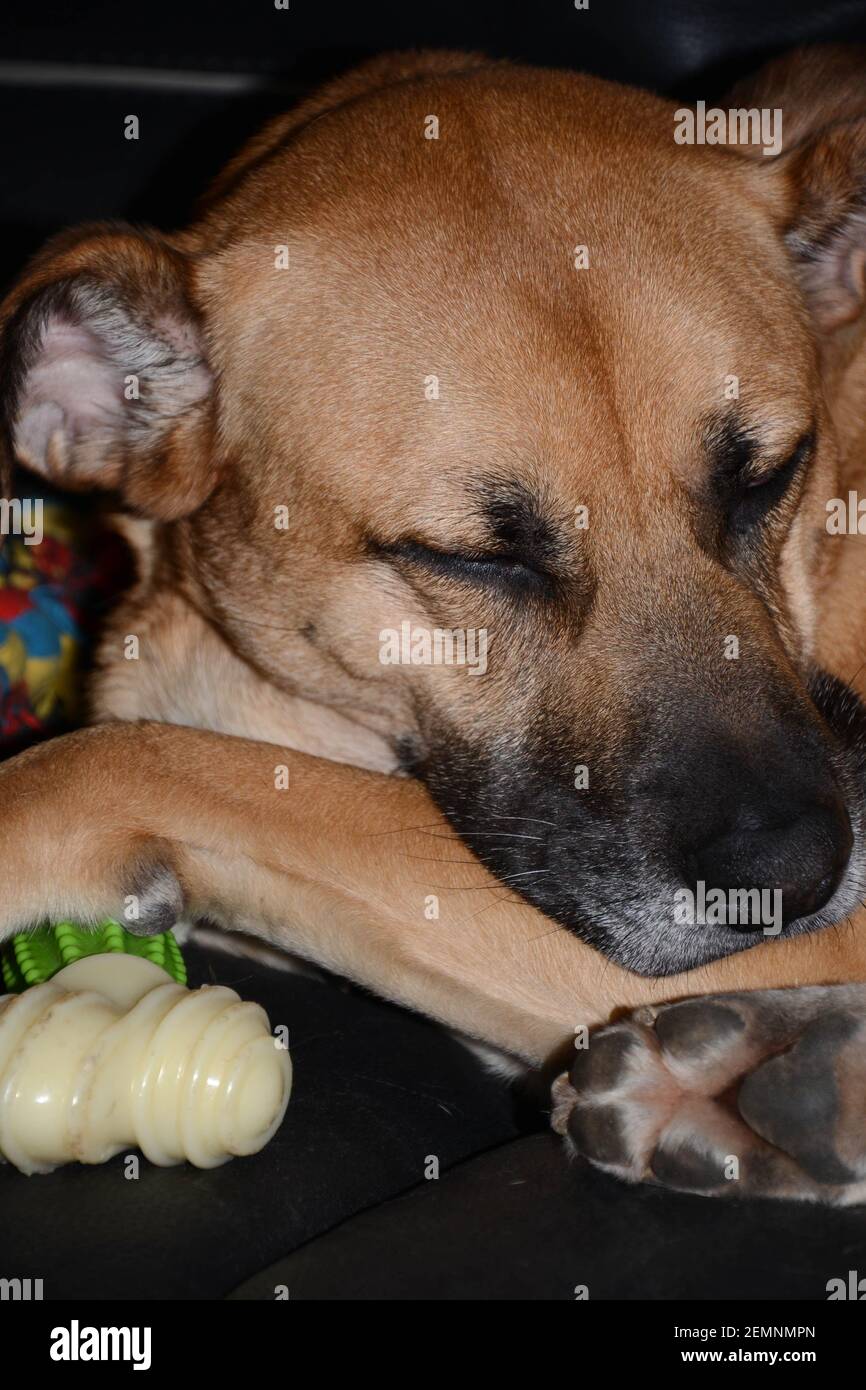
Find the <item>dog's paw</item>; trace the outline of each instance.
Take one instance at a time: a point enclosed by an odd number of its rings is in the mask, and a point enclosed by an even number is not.
[[[0,942],[46,923],[72,921],[83,926],[100,924],[108,919],[118,921],[131,933],[138,936],[151,936],[168,931],[184,918],[186,911],[185,894],[177,875],[170,864],[152,855],[143,858],[139,850],[128,864],[107,864],[104,873],[96,874],[89,864],[82,873],[78,864],[69,864],[67,873],[56,872],[51,880],[34,878],[21,894],[5,893],[0,911]]]
[[[840,1203],[866,1201],[866,985],[763,991],[700,998],[636,1013],[593,1034],[585,1050],[577,1052],[571,1068],[553,1083],[553,1126],[576,1152],[621,1178],[702,1194],[783,1197]]]

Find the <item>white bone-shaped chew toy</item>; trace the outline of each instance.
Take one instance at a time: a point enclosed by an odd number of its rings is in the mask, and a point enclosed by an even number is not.
[[[265,1010],[222,985],[190,990],[174,982],[153,962],[131,955],[114,953],[85,957],[62,969],[50,980],[16,995],[0,996],[0,1156],[27,1174],[48,1172],[65,1162],[102,1163],[122,1150],[138,1146],[155,1165],[172,1165],[186,1160],[201,1168],[217,1166],[233,1156],[256,1153],[273,1137],[285,1113],[291,1089],[292,1069],[288,1052],[270,1032]]]

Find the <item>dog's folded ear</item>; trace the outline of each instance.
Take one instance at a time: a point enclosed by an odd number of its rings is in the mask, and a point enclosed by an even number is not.
[[[217,479],[213,447],[212,377],[205,356],[201,327],[188,299],[189,266],[182,252],[155,233],[120,225],[90,227],[55,238],[36,258],[0,310],[0,367],[3,383],[3,448],[13,457],[63,487],[77,489],[97,487],[116,490],[127,505],[144,514],[167,521],[191,513],[205,500]]]
[[[826,333],[857,319],[866,305],[866,117],[829,127],[781,159],[781,171],[788,179],[793,192],[785,220],[785,241],[795,260],[806,298],[819,328]]]
[[[866,45],[817,45],[791,51],[740,82],[729,92],[723,104],[729,108],[781,113],[781,153],[770,162],[761,146],[741,146],[739,152],[755,160],[759,177],[770,180],[781,211],[782,231],[799,273],[809,307],[820,330],[831,331],[858,318],[866,302],[866,95],[863,78],[866,67]]]

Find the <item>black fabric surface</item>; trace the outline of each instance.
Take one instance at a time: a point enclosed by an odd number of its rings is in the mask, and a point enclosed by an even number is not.
[[[866,1208],[837,1210],[786,1203],[706,1199],[623,1185],[579,1163],[568,1164],[556,1136],[539,1133],[470,1160],[435,1181],[425,1181],[409,1194],[354,1219],[245,1282],[231,1297],[242,1300],[271,1300],[278,1285],[286,1285],[291,1300],[575,1300],[577,1286],[585,1286],[590,1300],[827,1300],[827,1280],[866,1268]]]
[[[342,984],[275,972],[259,964],[190,946],[184,949],[192,984],[218,982],[265,1006],[272,1024],[288,1026],[295,1085],[280,1132],[261,1153],[205,1172],[185,1166],[160,1170],[142,1159],[138,1179],[125,1178],[123,1154],[104,1166],[65,1166],[51,1174],[26,1177],[10,1167],[0,1168],[0,1275],[44,1279],[44,1298],[129,1299],[220,1298],[256,1271],[336,1223],[421,1181],[428,1154],[438,1156],[442,1168],[486,1147],[506,1141],[517,1133],[509,1091],[485,1073],[473,1056],[449,1034],[415,1015],[384,1004]]]

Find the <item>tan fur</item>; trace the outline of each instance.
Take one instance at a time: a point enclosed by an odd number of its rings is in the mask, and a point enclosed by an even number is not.
[[[629,734],[621,697],[641,683],[640,643],[657,631],[710,689],[717,676],[694,656],[697,627],[725,633],[734,617],[757,663],[728,698],[738,719],[749,721],[752,670],[772,664],[792,686],[812,654],[866,695],[863,537],[822,546],[823,500],[862,478],[866,363],[856,322],[818,351],[780,236],[795,207],[791,171],[712,149],[674,147],[670,104],[589,78],[423,55],[365,69],[264,133],[220,180],[200,220],[156,256],[113,231],[67,240],[36,262],[4,310],[7,323],[56,276],[103,274],[106,255],[134,316],[138,278],[184,284],[217,391],[207,404],[195,392],[190,419],[166,427],[155,473],[133,438],[124,471],[108,478],[127,504],[154,519],[132,525],[141,578],[108,630],[93,691],[95,727],[39,748],[0,768],[6,817],[0,830],[1,931],[51,916],[117,913],[137,874],[168,864],[192,913],[266,938],[536,1063],[579,1027],[621,1008],[702,992],[866,978],[866,942],[857,922],[727,958],[686,976],[654,981],[626,973],[513,895],[470,855],[418,783],[394,776],[393,739],[422,736],[418,710],[434,705],[461,736],[526,725],[538,707],[562,711],[602,749]],[[465,602],[368,559],[367,544],[410,533],[445,548],[480,544],[463,492],[480,462],[516,471],[551,500],[565,521],[583,503],[609,523],[586,539],[601,595],[576,656],[566,623],[524,633],[519,665],[506,661],[479,686],[447,669],[384,671],[376,658],[376,633],[409,617],[428,624],[466,625]],[[784,546],[776,586],[758,603],[711,563],[690,537],[696,423],[713,410],[734,361],[751,406],[769,418],[762,467],[791,447],[819,406],[822,447]],[[502,607],[483,593],[473,601],[472,624],[503,633]],[[76,482],[74,445],[55,446],[48,462],[63,482]],[[497,167],[498,131],[520,124],[521,140]],[[576,239],[592,245],[593,270],[576,275],[571,260]],[[147,311],[152,330],[171,347],[179,331]],[[440,402],[425,401],[422,382],[433,371],[444,385]],[[441,113],[440,141],[420,136],[428,113]],[[762,294],[744,296],[739,264],[745,260]],[[290,541],[272,523],[279,504],[291,513]],[[140,660],[124,660],[125,635],[139,636]],[[274,269],[274,248],[288,246],[291,272]],[[428,894],[440,896],[439,920],[424,917]],[[275,789],[275,769],[287,765],[290,790]],[[81,479],[99,465],[89,444]]]

